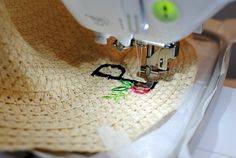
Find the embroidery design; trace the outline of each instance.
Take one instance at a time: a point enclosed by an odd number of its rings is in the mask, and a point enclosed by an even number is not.
[[[102,98],[107,99],[112,99],[117,102],[118,102],[123,99],[127,100],[131,92],[141,95],[149,93],[154,88],[157,83],[158,82],[150,82],[145,83],[134,80],[127,79],[123,78],[123,74],[124,75],[126,71],[125,68],[120,65],[108,64],[104,64],[97,68],[91,75],[93,76],[104,77],[108,79],[117,80],[122,83],[122,85],[111,89],[111,93],[110,93],[107,95],[102,97]],[[108,67],[115,68],[120,70],[121,74],[118,76],[113,76],[109,74],[102,73],[101,71],[103,68],[107,68]]]
[[[112,99],[117,102],[123,99],[127,100],[129,95],[130,95],[130,92],[131,88],[134,84],[132,82],[128,81],[120,80],[120,82],[124,85],[116,87],[111,89],[112,92],[111,93],[107,95],[102,97],[102,98],[107,99]]]

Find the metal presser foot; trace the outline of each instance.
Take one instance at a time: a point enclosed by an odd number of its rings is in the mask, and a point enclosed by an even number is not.
[[[166,73],[168,70],[168,60],[171,59],[175,59],[179,52],[179,42],[175,43],[172,43],[164,45],[164,47],[160,47],[152,45],[147,45],[146,48],[147,52],[146,59],[146,66],[142,66],[141,69],[141,76],[145,76],[144,77],[147,81],[151,81],[158,77],[160,73]]]
[[[167,44],[163,44],[162,46],[152,45],[142,41],[138,41],[134,39],[133,38],[129,47],[123,45],[117,40],[114,41],[113,46],[114,47],[119,51],[121,52],[124,50],[134,46],[135,45],[142,49],[143,47],[146,51],[146,62],[142,64],[144,66],[141,66],[140,70],[138,73],[138,75],[146,80],[149,85],[151,83],[149,82],[154,82],[158,77],[161,73],[165,73],[168,72],[168,60],[171,59],[175,59],[179,52],[179,42]]]

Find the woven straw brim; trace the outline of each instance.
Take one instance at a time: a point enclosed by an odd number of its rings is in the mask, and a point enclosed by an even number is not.
[[[61,2],[57,0],[0,0],[0,96],[0,150],[12,150],[41,149],[59,151],[97,152],[106,150],[98,134],[98,129],[105,126],[109,126],[115,129],[123,129],[133,141],[155,125],[166,116],[176,110],[176,106],[188,87],[193,83],[196,72],[196,57],[193,49],[185,40],[181,44],[181,50],[177,59],[171,62],[170,72],[163,76],[151,93],[140,95],[130,92],[127,99],[124,99],[117,102],[111,99],[104,99],[103,97],[110,93],[112,88],[122,85],[119,81],[93,76],[90,74],[102,64],[117,64],[122,63],[127,53],[119,54],[108,46],[101,46],[94,43],[94,38],[93,33],[81,27],[73,18],[65,8]]]

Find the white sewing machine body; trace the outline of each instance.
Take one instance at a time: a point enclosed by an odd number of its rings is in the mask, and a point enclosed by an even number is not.
[[[102,37],[107,38],[110,36],[115,36],[124,46],[129,46],[132,38],[141,41],[149,43],[147,44],[161,45],[179,41],[194,31],[206,20],[212,16],[224,6],[230,0],[148,0],[150,1],[142,0],[101,0],[97,1],[91,0],[63,0],[64,3],[69,10],[81,25],[97,33]],[[166,14],[166,19],[162,19],[155,16],[154,5],[159,2],[162,2],[167,1],[173,4],[174,10],[168,3],[160,4],[163,10],[160,10],[160,14]],[[173,19],[167,18],[173,15],[171,13],[175,14]]]

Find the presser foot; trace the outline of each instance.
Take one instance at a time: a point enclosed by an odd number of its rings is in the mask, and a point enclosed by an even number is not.
[[[179,52],[179,42],[175,43],[167,44],[163,47],[160,47],[152,45],[147,45],[146,47],[147,51],[146,60],[146,65],[141,67],[140,71],[138,74],[139,76],[143,78],[147,81],[154,81],[159,78],[160,74],[167,73],[169,69],[169,59],[175,59]]]
[[[126,49],[130,48],[134,46],[137,46],[138,50],[140,47],[141,51],[136,53],[140,53],[143,50],[147,51],[146,52],[146,62],[140,65],[141,67],[138,73],[138,76],[143,78],[147,81],[154,81],[158,79],[160,74],[169,72],[168,71],[169,61],[171,59],[175,59],[179,52],[179,42],[166,44],[156,44],[158,45],[148,43],[147,41],[141,41],[133,39],[131,39],[128,46],[123,45],[119,40],[115,40],[113,43],[113,47],[114,47],[120,52],[124,51]],[[137,60],[141,60],[140,63],[142,62],[142,52],[140,55],[141,58]]]
[[[142,66],[139,72],[138,71],[138,76],[145,79],[147,82],[154,82],[158,79],[161,74],[167,73],[169,69],[165,70],[156,69],[152,68],[149,66]]]

